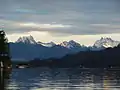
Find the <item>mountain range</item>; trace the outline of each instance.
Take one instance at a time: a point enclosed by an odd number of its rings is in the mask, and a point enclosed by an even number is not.
[[[58,44],[57,44],[53,42],[44,43],[39,41],[37,42],[31,35],[29,36],[25,36],[18,38],[19,39],[15,42],[10,42],[10,51],[12,59],[13,60],[22,60],[24,61],[29,60],[33,60],[35,58],[46,59],[55,57],[53,58],[60,58],[68,54],[72,54],[82,51],[87,51],[91,50],[89,51],[101,50],[107,48],[112,47],[112,48],[116,46],[120,43],[120,41],[116,41],[111,39],[112,38],[103,38],[103,37],[99,40],[96,41],[93,45],[94,46],[89,46],[89,47],[82,45],[73,40],[67,41],[63,41],[62,43]]]

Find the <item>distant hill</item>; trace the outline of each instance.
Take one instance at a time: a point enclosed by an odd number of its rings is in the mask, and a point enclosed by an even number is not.
[[[92,68],[99,68],[114,66],[118,66],[119,68],[120,64],[120,45],[117,45],[119,46],[113,48],[109,48],[99,51],[83,51],[76,54],[67,55],[60,59],[50,58],[51,59],[42,60],[38,60],[36,59],[32,61],[30,61],[30,64],[33,66],[40,66],[55,67],[78,67],[82,66]]]
[[[50,48],[42,46],[42,45],[37,44],[35,45],[31,44],[17,43],[10,43],[10,50],[11,48],[10,52],[12,57],[12,59],[16,60],[14,59],[18,60],[17,59],[31,60],[35,58],[39,58],[44,59],[54,57],[58,58],[62,57],[67,54],[71,52],[72,52],[72,51],[66,48],[59,46],[55,46]]]

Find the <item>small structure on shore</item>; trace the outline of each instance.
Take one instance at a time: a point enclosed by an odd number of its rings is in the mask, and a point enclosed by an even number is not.
[[[16,68],[29,68],[29,64],[18,64],[17,63]]]

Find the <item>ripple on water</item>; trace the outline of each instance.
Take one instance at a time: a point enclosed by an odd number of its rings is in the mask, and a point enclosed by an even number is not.
[[[103,71],[98,72],[98,68],[96,71],[95,69],[93,70],[90,69],[86,70],[82,70],[78,68],[70,69],[59,69],[41,68],[32,68],[30,69],[14,69],[9,80],[7,81],[9,82],[6,87],[9,90],[120,90],[120,84],[119,71],[107,71],[101,70]],[[97,72],[99,73],[96,73]]]

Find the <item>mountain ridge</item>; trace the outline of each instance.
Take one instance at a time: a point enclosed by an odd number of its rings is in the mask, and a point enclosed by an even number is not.
[[[40,42],[35,41],[33,37],[31,35],[26,37],[25,36],[23,37],[17,38],[19,39],[15,42],[14,43],[10,43],[10,50],[11,56],[13,59],[18,58],[16,59],[23,58],[21,59],[31,60],[35,58],[45,59],[50,58],[61,58],[66,55],[69,54],[73,54],[77,53],[81,51],[98,51],[102,50],[106,48],[112,47],[112,48],[117,46],[119,43],[119,41],[112,40],[111,38],[101,38],[101,39],[96,41],[93,46],[89,47],[82,45],[73,40],[67,41],[65,41],[59,44],[56,44],[53,42],[46,43]]]
[[[19,43],[34,44],[40,44],[47,47],[47,46],[50,47],[57,45],[59,45],[67,48],[71,48],[84,46],[86,45],[81,45],[81,44],[73,40],[68,41],[64,41],[58,44],[55,43],[51,41],[52,42],[48,42],[46,43],[38,41],[39,42],[35,41],[36,40],[32,37],[34,36],[29,35],[31,36],[27,36],[19,37],[18,40],[14,43]],[[113,47],[117,46],[120,42],[120,41],[117,41],[112,39],[108,37],[101,37],[98,41],[97,39],[93,45],[93,47],[100,48],[104,47],[105,48]]]

